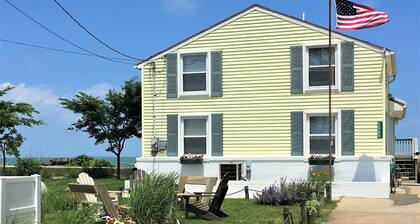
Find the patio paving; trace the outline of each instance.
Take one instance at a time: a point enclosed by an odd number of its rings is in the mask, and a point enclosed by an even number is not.
[[[328,222],[332,224],[374,224],[378,223],[383,224],[403,224],[420,223],[420,184],[408,183],[399,188],[396,194],[391,194],[390,199],[377,199],[355,198],[342,198],[338,204],[337,208],[333,212]]]

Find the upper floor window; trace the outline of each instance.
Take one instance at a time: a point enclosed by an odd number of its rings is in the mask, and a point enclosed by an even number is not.
[[[208,53],[207,52],[203,53],[190,53],[180,54],[180,87],[180,95],[207,95],[208,93],[209,79],[208,64]]]
[[[305,84],[305,90],[308,91],[327,90],[329,82],[329,57],[328,46],[307,46],[305,50],[305,72],[304,76]],[[339,74],[339,70],[338,49],[337,45],[333,45],[332,50],[331,67],[332,65],[332,79],[331,81],[332,89],[338,89]]]

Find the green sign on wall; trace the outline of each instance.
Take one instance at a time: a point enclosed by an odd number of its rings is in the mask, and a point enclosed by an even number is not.
[[[382,139],[383,137],[383,123],[384,122],[381,121],[377,122],[377,137],[378,139]]]

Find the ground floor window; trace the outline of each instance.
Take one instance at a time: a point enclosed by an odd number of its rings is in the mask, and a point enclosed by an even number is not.
[[[209,138],[208,137],[208,117],[199,116],[195,117],[182,117],[181,122],[182,126],[181,127],[182,140],[181,138],[183,153],[186,154],[190,153],[193,154],[206,154],[207,151]]]
[[[222,178],[227,172],[228,174],[229,180],[241,180],[242,168],[242,164],[238,163],[239,164],[221,164],[220,167],[220,178]]]
[[[329,131],[328,114],[309,114],[307,117],[307,146],[309,149],[309,154],[329,154]],[[333,114],[332,119],[332,150],[333,154],[336,154],[337,138],[337,114]]]

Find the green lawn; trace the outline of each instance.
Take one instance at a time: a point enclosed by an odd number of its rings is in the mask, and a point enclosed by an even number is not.
[[[221,209],[230,216],[220,221],[214,221],[210,222],[196,218],[192,213],[189,220],[184,219],[184,215],[183,211],[178,211],[178,217],[181,223],[233,223],[261,223],[266,224],[269,220],[273,220],[276,223],[282,223],[282,217],[283,207],[279,206],[275,206],[259,205],[255,204],[254,200],[236,199],[225,199],[225,200]],[[43,209],[43,224],[54,224],[59,223],[66,224],[63,217],[73,212],[77,204],[72,194],[65,191],[68,183],[76,181],[72,179],[63,179],[61,180],[50,180],[46,181],[48,192],[44,200]],[[123,185],[123,180],[118,181],[113,179],[96,179],[95,183],[99,185],[104,185],[109,190],[119,190]],[[334,201],[329,203],[325,204],[320,214],[316,219],[316,223],[321,223],[327,220],[329,215],[336,205]],[[297,205],[288,206],[291,210],[293,215],[294,223],[299,223],[299,209]]]

